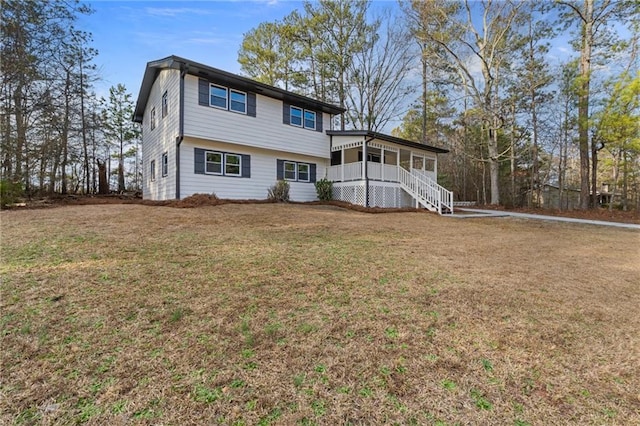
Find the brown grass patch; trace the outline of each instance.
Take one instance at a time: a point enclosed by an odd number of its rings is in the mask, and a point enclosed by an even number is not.
[[[637,231],[503,218],[458,221],[422,213],[365,214],[332,206],[266,204],[228,205],[175,209],[136,205],[98,205],[2,212],[1,310],[2,336],[0,423],[49,424],[124,424],[130,422],[156,424],[413,424],[640,424],[640,297]]]

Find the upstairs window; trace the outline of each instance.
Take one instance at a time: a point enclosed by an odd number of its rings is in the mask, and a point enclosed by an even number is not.
[[[315,130],[316,128],[316,113],[313,111],[304,110],[304,126],[305,128]]]
[[[168,93],[166,90],[162,96],[162,109],[161,113],[163,118],[167,116],[168,112]]]
[[[315,111],[307,110],[299,107],[293,106],[289,106],[288,117],[285,111],[285,124],[287,117],[289,121],[289,124],[293,126],[300,127],[312,130],[317,130],[317,116]]]
[[[227,88],[221,87],[222,86],[210,85],[210,106],[212,106],[223,109],[227,109]]]
[[[236,112],[242,113],[243,114],[247,114],[247,94],[243,92],[235,91],[237,90],[230,90],[230,110]]]
[[[154,130],[156,126],[156,110],[154,106],[151,110],[150,115],[150,126],[151,130]]]
[[[297,107],[291,106],[290,109],[290,124],[294,126],[301,127],[303,126],[302,118],[303,116],[303,111],[302,109]]]

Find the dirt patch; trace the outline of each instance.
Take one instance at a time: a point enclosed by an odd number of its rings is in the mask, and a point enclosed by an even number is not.
[[[398,213],[371,215],[334,206],[278,204],[229,204],[186,209],[116,204],[0,212],[2,227],[0,371],[0,423],[53,424],[383,424],[640,424],[640,318],[637,314],[640,299],[637,231],[552,222],[485,219],[455,221],[432,214]]]

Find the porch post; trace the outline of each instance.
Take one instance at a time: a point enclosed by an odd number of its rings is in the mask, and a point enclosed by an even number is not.
[[[344,182],[344,168],[345,156],[344,151],[344,147],[345,146],[341,147],[341,182]]]
[[[365,184],[365,200],[364,206],[369,208],[369,186],[367,170],[367,155],[368,157],[367,148],[367,140],[364,136],[363,143],[363,169],[362,171]]]
[[[381,151],[381,180],[384,181],[385,181],[384,171],[385,167],[384,168],[385,162],[385,153],[384,146],[382,146]]]
[[[398,182],[400,181],[399,177],[400,171],[399,173],[400,163],[400,158],[401,150],[402,149],[398,148],[396,158],[396,180]]]
[[[434,180],[437,184],[437,159],[438,157],[436,152],[434,160]]]

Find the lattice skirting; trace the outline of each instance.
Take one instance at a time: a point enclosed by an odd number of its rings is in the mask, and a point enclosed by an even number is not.
[[[411,207],[415,205],[412,197],[410,196],[398,186],[394,184],[386,183],[370,182],[369,187],[369,207],[376,207],[392,208],[403,207]],[[333,183],[333,199],[344,201],[358,205],[365,205],[365,182],[351,182],[347,183]]]

